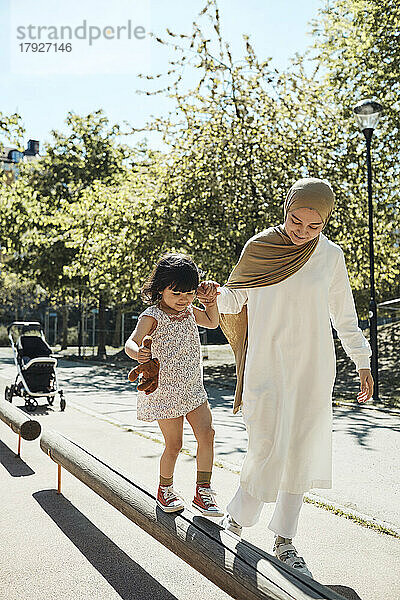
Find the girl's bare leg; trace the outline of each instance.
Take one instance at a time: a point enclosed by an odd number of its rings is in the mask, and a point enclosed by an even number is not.
[[[204,472],[212,472],[214,453],[214,440],[215,432],[212,425],[212,417],[208,402],[206,402],[186,415],[187,420],[191,426],[197,441],[198,446],[197,453],[197,470]]]
[[[166,479],[172,478],[177,458],[182,447],[183,431],[183,416],[176,418],[157,420],[165,441],[165,448],[160,460],[160,476]]]
[[[197,451],[197,473],[195,495],[191,504],[203,514],[215,517],[223,516],[224,512],[219,508],[214,497],[214,492],[210,486],[213,465],[214,449],[214,437],[215,433],[212,424],[212,415],[207,401],[199,407],[186,415],[196,438],[198,446]]]

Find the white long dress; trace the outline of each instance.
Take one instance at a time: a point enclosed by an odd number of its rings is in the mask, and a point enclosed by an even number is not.
[[[336,371],[336,360],[330,319],[346,352],[355,363],[357,369],[369,368],[370,346],[358,326],[357,316],[342,249],[321,233],[319,241],[313,254],[304,266],[286,280],[270,286],[237,290],[221,286],[218,306],[221,313],[239,313],[246,302],[248,311],[248,351],[245,366],[242,411],[248,434],[248,448],[241,472],[241,487],[254,497],[266,502],[275,501],[279,490],[295,494],[303,493],[313,488],[332,488],[332,392]]]

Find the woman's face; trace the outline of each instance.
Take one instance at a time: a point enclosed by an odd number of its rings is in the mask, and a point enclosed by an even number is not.
[[[284,225],[286,233],[288,234],[292,242],[296,245],[302,245],[317,237],[322,230],[324,224],[319,214],[315,209],[301,208],[288,212]]]

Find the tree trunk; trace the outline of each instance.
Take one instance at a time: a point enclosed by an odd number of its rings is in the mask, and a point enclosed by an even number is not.
[[[67,349],[68,345],[68,322],[69,312],[68,307],[65,300],[65,297],[63,297],[62,316],[62,325],[61,346],[61,350],[63,350]]]
[[[99,302],[98,325],[98,348],[97,357],[102,359],[106,357],[105,339],[106,329],[105,324],[106,326],[105,319],[105,302],[104,295],[100,293],[99,298]]]
[[[113,337],[113,347],[117,348],[120,346],[121,342],[121,327],[122,311],[121,307],[118,307],[116,316],[115,327]]]

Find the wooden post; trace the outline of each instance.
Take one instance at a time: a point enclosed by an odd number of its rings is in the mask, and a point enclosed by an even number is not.
[[[81,481],[132,521],[234,598],[240,600],[309,600],[318,598],[328,600],[343,600],[343,598],[328,588],[301,574],[265,552],[225,531],[215,523],[204,517],[196,516],[188,509],[178,513],[165,513],[157,506],[155,497],[139,485],[74,442],[54,431],[48,430],[43,433],[40,442],[41,449],[60,465]]]
[[[61,494],[61,466],[59,463],[57,466],[58,473],[57,482],[57,490],[58,494]]]
[[[41,426],[39,422],[29,418],[24,412],[6,401],[0,400],[0,419],[8,425],[16,434],[20,435],[22,439],[31,441],[37,439],[41,432]]]
[[[17,456],[20,457],[21,445],[21,435],[19,432],[18,437],[18,443]]]

